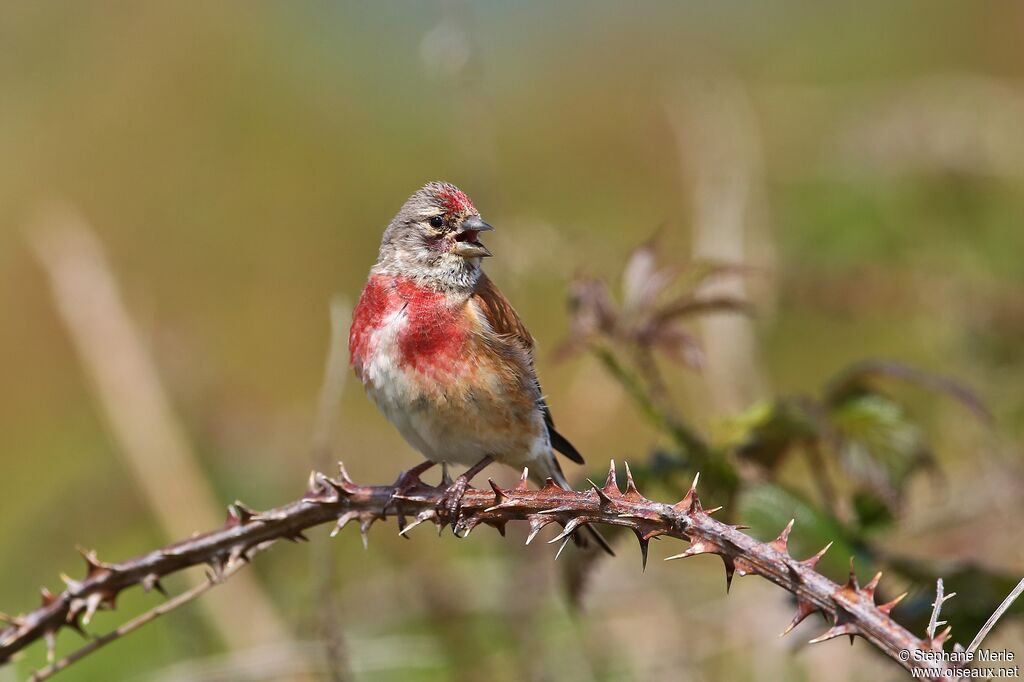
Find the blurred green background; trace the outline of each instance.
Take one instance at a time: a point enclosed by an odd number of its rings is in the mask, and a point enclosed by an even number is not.
[[[915,393],[914,412],[933,436],[947,483],[915,486],[896,543],[922,559],[971,557],[1008,573],[1024,574],[1020,450],[1024,429],[1024,9],[1019,3],[707,3],[8,2],[0,5],[0,606],[11,613],[34,608],[40,583],[57,590],[59,572],[78,573],[77,542],[114,561],[169,541],[115,440],[25,234],[54,200],[72,205],[97,233],[175,411],[219,502],[271,507],[297,496],[314,461],[312,435],[330,334],[328,301],[358,296],[385,225],[408,195],[427,180],[446,179],[464,188],[497,231],[486,241],[497,256],[485,264],[540,340],[539,369],[558,423],[599,472],[609,458],[644,459],[659,439],[632,410],[622,390],[586,355],[557,363],[553,353],[567,333],[567,283],[580,271],[616,279],[628,251],[662,227],[662,261],[683,264],[695,253],[722,255],[715,235],[731,234],[726,251],[753,266],[755,388],[718,391],[709,377],[676,368],[665,378],[685,396],[694,421],[706,426],[753,396],[817,391],[827,378],[854,359],[885,356],[951,375],[974,387],[997,418],[989,434],[948,402]],[[210,613],[192,604],[63,672],[63,680],[330,679],[324,656],[318,545],[331,551],[341,679],[434,680],[872,679],[900,673],[863,643],[799,646],[818,631],[807,624],[785,641],[776,637],[790,618],[786,594],[759,580],[740,581],[726,600],[717,559],[661,564],[680,545],[657,542],[646,573],[626,545],[592,577],[584,611],[574,616],[563,604],[551,549],[480,531],[468,542],[417,531],[404,541],[382,523],[363,552],[356,531],[272,550],[251,569],[284,637],[228,645]],[[384,483],[419,459],[350,380],[343,397],[333,449],[359,483]],[[114,614],[99,614],[92,628],[100,633],[159,599],[131,591]],[[39,645],[0,678],[20,681],[46,657]],[[999,634],[1023,654],[1021,627],[1013,622]],[[57,651],[70,651],[80,640],[65,632]]]

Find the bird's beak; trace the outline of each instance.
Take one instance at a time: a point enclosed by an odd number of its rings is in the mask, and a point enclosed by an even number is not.
[[[465,258],[473,258],[488,257],[493,254],[478,240],[478,232],[494,230],[492,226],[485,222],[478,215],[466,218],[456,230],[455,235],[456,242],[453,250],[455,254]]]

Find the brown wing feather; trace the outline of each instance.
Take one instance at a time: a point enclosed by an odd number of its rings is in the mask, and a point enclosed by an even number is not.
[[[525,350],[533,352],[534,341],[531,335],[512,306],[500,291],[486,275],[481,274],[473,292],[472,296],[495,334],[514,338]]]
[[[500,291],[485,274],[481,274],[473,293],[473,298],[494,333],[514,341],[530,355],[530,370],[533,375],[538,392],[542,395],[532,362],[532,354],[535,344],[534,339],[512,306]],[[542,411],[553,448],[575,462],[584,464],[583,458],[573,445],[563,436],[555,430],[553,419],[546,401],[541,396],[538,405]]]

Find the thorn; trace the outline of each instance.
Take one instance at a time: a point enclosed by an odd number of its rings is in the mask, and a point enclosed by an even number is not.
[[[157,591],[161,594],[166,597],[167,593],[160,581],[158,573],[149,573],[143,579],[142,584],[144,591],[149,592],[155,589]]]
[[[552,544],[560,540],[568,538],[575,530],[578,527],[582,524],[582,520],[578,518],[573,518],[566,523],[561,533],[548,541],[548,544]]]
[[[696,489],[699,479],[700,473],[697,472],[688,491],[682,500],[672,507],[675,512],[682,512],[690,515],[701,512],[702,509]]]
[[[228,510],[230,515],[241,525],[245,525],[258,513],[237,499],[233,504],[229,505]]]
[[[85,580],[88,580],[105,572],[109,572],[110,566],[99,560],[95,550],[87,550],[80,546],[75,547],[85,561],[87,566],[87,572]]]
[[[368,550],[368,532],[375,519],[371,516],[362,520],[360,524],[360,532],[364,549],[364,550]]]
[[[506,536],[506,520],[493,520],[486,523],[490,525],[496,529],[502,537]]]
[[[345,489],[348,484],[343,477],[348,475],[346,474],[339,476],[338,482],[323,474],[317,474],[322,490],[332,490],[334,493],[334,498],[329,502],[337,502],[344,496],[349,496],[349,491]],[[315,501],[324,501],[319,499]]]
[[[633,529],[636,535],[639,543],[642,557],[642,572],[645,572],[648,559],[649,539],[638,529]]]
[[[721,510],[725,507],[722,506],[718,506],[713,508],[705,510],[705,514],[712,515]]]
[[[882,571],[878,571],[869,582],[863,587],[862,592],[874,604],[874,595],[883,573]]]
[[[73,593],[78,591],[81,587],[81,583],[71,578],[62,572],[59,576],[62,581],[67,585],[68,591]]]
[[[56,630],[46,630],[44,635],[47,651],[47,660],[48,664],[53,664],[56,658],[55,656],[56,646]]]
[[[854,635],[859,634],[855,626],[851,623],[844,623],[835,625],[818,637],[808,641],[809,644],[820,643],[842,635],[849,635],[852,645]]]
[[[856,593],[860,589],[854,567],[854,557],[851,556],[850,560],[849,577],[844,589],[850,590]]]
[[[396,505],[395,514],[398,527],[399,531],[399,535],[404,537],[402,533],[406,526],[406,522],[404,513],[400,506],[401,505]]]
[[[65,624],[84,638],[89,639],[90,637],[83,628],[80,619],[80,610],[72,610],[70,607],[65,618]]]
[[[542,490],[546,491],[550,490],[563,491],[562,487],[555,482],[553,478],[549,477],[546,479]]]
[[[829,542],[828,544],[811,557],[801,562],[800,563],[812,570],[815,570],[817,565],[820,560],[831,547],[834,542]]]
[[[350,486],[355,486],[354,482],[349,475],[347,471],[343,462],[339,460],[338,464],[340,481],[344,484]]]
[[[563,542],[555,556],[555,561],[557,561],[560,556],[562,552],[570,541],[572,539],[567,537]]]
[[[72,620],[78,621],[85,604],[84,600],[80,598],[74,598],[70,600],[68,608],[67,620]]]
[[[528,490],[528,479],[529,471],[528,467],[524,467],[521,477],[518,483],[515,488],[516,491],[524,491]]]
[[[616,468],[614,458],[610,462],[610,466],[609,471],[603,491],[608,495],[622,496],[618,486]]]
[[[612,502],[611,498],[595,483],[590,478],[586,478],[587,482],[592,486],[593,490],[597,495],[599,499],[599,503],[602,505],[609,504]]]
[[[353,511],[349,511],[339,516],[335,526],[330,533],[330,537],[334,537],[354,518],[358,517],[360,513]]]
[[[935,649],[937,644],[938,650],[942,650],[951,633],[952,626],[947,626],[943,632],[935,636],[931,641],[932,648]],[[946,623],[946,621],[939,621],[936,626],[941,625]]]
[[[639,492],[637,488],[629,466],[628,462],[624,462],[627,479],[626,491],[625,496],[631,499],[638,499],[643,500],[644,498]]]
[[[24,619],[2,612],[0,612],[0,622],[2,622],[12,626],[19,627],[24,624]],[[6,643],[0,643],[0,646],[6,646]]]
[[[240,544],[232,547],[225,565],[230,566],[236,565],[240,561],[244,561],[248,563],[247,546]]]
[[[774,540],[768,544],[781,553],[788,555],[788,543],[791,532],[795,523],[795,519],[791,519],[785,528],[780,533],[775,540]]]
[[[665,561],[688,558],[699,554],[708,553],[718,553],[719,549],[715,544],[702,540],[694,540],[688,549],[682,553],[672,556],[666,558]]]
[[[778,636],[782,637],[788,634],[798,625],[810,615],[819,609],[809,602],[798,599],[797,606],[797,611],[792,620],[785,630]]]
[[[552,522],[552,520],[542,516],[536,515],[532,515],[528,517],[530,526],[530,531],[525,542],[526,545],[529,545],[543,527]]]
[[[85,600],[85,611],[81,621],[85,625],[90,624],[91,619],[98,609],[102,600],[102,596],[99,592],[89,595]]]
[[[895,606],[898,604],[907,596],[908,592],[905,592],[888,602],[879,606],[878,605],[878,610],[887,615],[889,615]]]
[[[725,567],[727,584],[727,594],[729,593],[736,568],[733,559],[723,554],[722,559]]]
[[[473,530],[481,523],[481,519],[476,515],[462,515],[461,512],[459,517],[453,525],[453,532],[457,538],[467,538]]]
[[[414,520],[401,529],[399,535],[404,537],[408,537],[408,532],[419,525],[430,519],[435,513],[432,509],[421,511],[414,519]]]
[[[222,579],[225,560],[222,554],[217,554],[209,559],[207,563],[212,573],[210,580],[214,583],[219,583]]]
[[[495,495],[494,507],[501,505],[503,499],[507,499],[507,497],[501,489],[493,480],[489,478],[488,481]]]
[[[40,588],[42,607],[45,608],[58,601],[58,597],[52,593],[46,586]],[[16,624],[8,618],[5,614],[0,613],[0,621],[6,621],[12,624]]]

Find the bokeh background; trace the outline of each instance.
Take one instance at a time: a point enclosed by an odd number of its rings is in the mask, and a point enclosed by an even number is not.
[[[952,376],[973,387],[996,417],[988,430],[944,398],[908,393],[915,415],[931,435],[947,482],[917,481],[892,542],[924,560],[969,557],[1011,574],[1023,574],[1020,455],[1024,426],[1024,10],[1019,3],[714,3],[6,2],[0,9],[0,606],[11,613],[34,608],[39,584],[58,589],[60,571],[78,575],[77,543],[113,561],[168,542],[168,514],[188,517],[206,493],[219,508],[238,498],[260,509],[295,498],[324,453],[316,453],[318,403],[330,342],[329,301],[353,302],[375,257],[380,232],[408,194],[430,179],[462,185],[492,224],[490,271],[541,342],[538,366],[558,422],[599,473],[609,458],[643,460],[659,441],[615,382],[585,353],[557,362],[554,351],[567,334],[566,294],[571,278],[581,272],[616,280],[629,251],[660,229],[659,256],[670,264],[708,255],[757,268],[744,285],[759,311],[752,322],[694,325],[706,343],[708,371],[665,370],[692,421],[704,428],[770,394],[816,392],[833,373],[860,357],[888,357]],[[727,600],[717,559],[662,564],[680,545],[656,542],[646,573],[628,544],[592,574],[580,613],[567,608],[551,547],[480,530],[467,542],[423,530],[402,541],[383,523],[363,551],[356,531],[314,533],[310,545],[276,547],[256,562],[240,592],[182,609],[62,673],[69,680],[418,680],[897,679],[901,672],[863,642],[802,647],[820,622],[778,639],[792,609],[785,593],[757,579],[737,582]],[[145,424],[127,379],[102,393],[67,321],[93,305],[90,288],[64,287],[62,314],[51,285],[53,223],[87,224],[104,256],[173,417],[172,441],[197,463],[198,477],[161,467],[159,445],[132,461],[108,413],[121,402],[123,422]],[[360,482],[386,482],[418,459],[352,381],[329,423],[328,448]],[[98,633],[159,601],[136,590],[93,622]],[[162,512],[140,482],[145,467],[173,494]],[[19,681],[46,659],[38,646],[0,677]],[[1010,621],[996,636],[1024,655],[1020,624]],[[115,372],[126,351],[111,333],[108,358]],[[60,654],[80,643],[73,633],[61,635]]]

